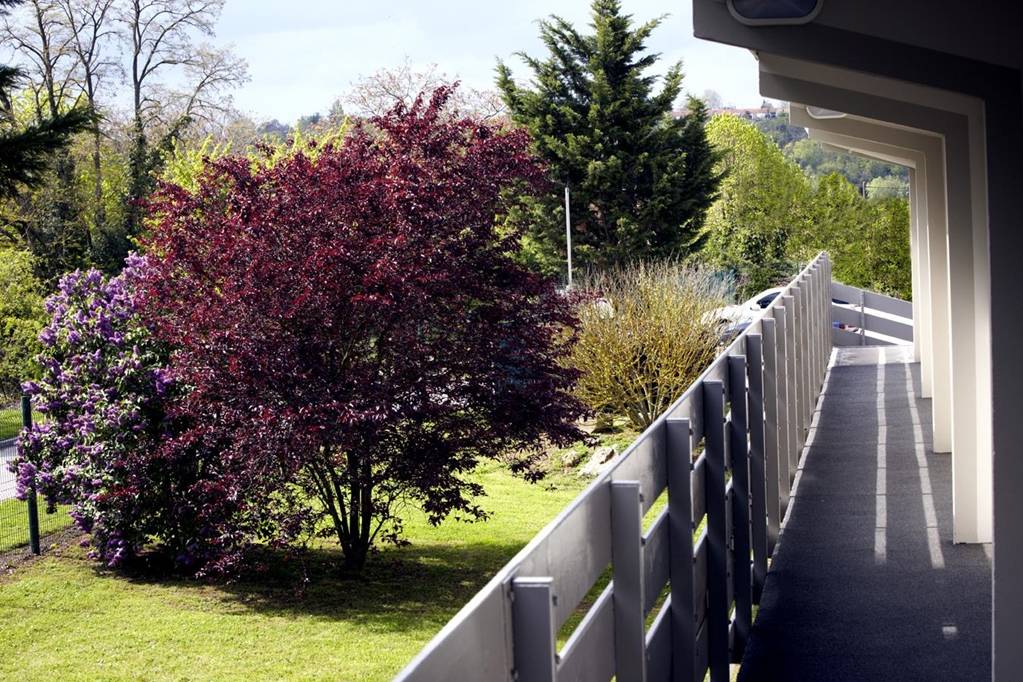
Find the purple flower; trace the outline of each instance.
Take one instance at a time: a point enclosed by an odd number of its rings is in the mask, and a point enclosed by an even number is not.
[[[38,339],[45,346],[52,346],[56,339],[56,335],[54,329],[51,327],[44,327],[39,334]]]
[[[19,500],[23,500],[27,499],[30,493],[34,490],[37,471],[35,465],[27,461],[22,461],[17,464],[16,479],[16,494]]]
[[[161,397],[165,396],[168,390],[173,384],[173,380],[170,374],[170,371],[165,368],[158,368],[153,371],[153,376],[156,394]]]
[[[152,481],[163,472],[133,469],[139,460],[134,454],[159,447],[148,435],[148,420],[154,420],[152,433],[164,422],[160,392],[165,392],[171,383],[163,365],[165,358],[140,326],[130,293],[134,283],[142,276],[145,260],[135,256],[122,276],[107,280],[96,270],[71,272],[60,281],[57,292],[45,302],[51,321],[40,334],[43,350],[38,359],[43,378],[23,387],[47,418],[20,436],[18,455],[10,467],[17,476],[19,492],[22,496],[34,486],[49,505],[70,503],[72,516],[80,528],[92,534],[90,542],[97,557],[112,565],[121,562],[152,539],[152,517],[159,511],[153,506],[164,492],[160,484],[139,488],[137,480]],[[132,349],[123,348],[126,339],[132,339]]]

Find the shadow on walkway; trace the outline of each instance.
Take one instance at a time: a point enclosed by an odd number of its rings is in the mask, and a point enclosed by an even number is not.
[[[932,453],[929,400],[918,399],[919,369],[906,348],[837,349],[797,478],[793,501],[766,582],[762,602],[739,674],[740,682],[795,680],[978,680],[990,678],[991,592],[990,546],[952,544],[951,455]]]

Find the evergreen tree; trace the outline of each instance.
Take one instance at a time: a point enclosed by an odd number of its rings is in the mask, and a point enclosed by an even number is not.
[[[659,91],[655,91],[657,76],[647,74],[660,55],[645,52],[645,42],[662,19],[634,25],[631,15],[623,15],[618,0],[593,0],[591,35],[582,35],[569,23],[556,15],[540,23],[541,36],[550,53],[545,61],[519,53],[534,75],[532,87],[518,86],[505,63],[498,64],[498,85],[515,122],[527,127],[556,187],[569,185],[571,193],[573,260],[580,265],[602,267],[634,259],[687,254],[699,247],[704,216],[714,197],[721,177],[714,170],[715,156],[705,136],[706,108],[697,100],[689,98],[687,115],[675,119],[671,112],[681,92],[683,76],[680,62],[670,67]],[[556,270],[565,256],[564,216],[561,192],[556,188],[534,202],[528,243],[536,247],[539,265]]]
[[[74,134],[88,128],[94,121],[94,114],[83,108],[75,108],[52,115],[48,118],[43,117],[29,125],[20,125],[15,116],[12,92],[17,88],[24,75],[18,68],[0,64],[0,197],[5,198],[13,197],[21,187],[35,187],[43,182],[46,171],[50,169],[52,156],[65,148]],[[18,4],[22,0],[0,0],[0,16],[8,8]]]

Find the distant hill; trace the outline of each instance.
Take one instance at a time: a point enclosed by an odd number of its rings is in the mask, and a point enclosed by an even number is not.
[[[844,176],[866,196],[877,198],[888,196],[908,196],[908,170],[904,167],[866,159],[858,156],[826,149],[818,142],[809,139],[804,128],[790,125],[788,112],[777,111],[770,115],[766,115],[759,118],[748,117],[758,129],[773,140],[782,150],[786,156],[794,161],[811,177],[816,179],[835,172]]]

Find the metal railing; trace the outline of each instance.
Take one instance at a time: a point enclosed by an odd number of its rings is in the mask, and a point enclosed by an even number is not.
[[[26,547],[34,554],[41,553],[41,539],[47,535],[63,530],[73,524],[67,505],[58,505],[51,509],[40,510],[35,493],[31,494],[24,500],[17,499],[17,477],[10,465],[15,460],[18,451],[17,440],[22,429],[32,423],[33,413],[29,397],[23,395],[20,402],[0,407],[0,555]]]
[[[832,282],[832,319],[835,326],[833,333],[833,344],[838,346],[891,345],[912,343],[914,333],[912,303],[874,292],[839,283]]]
[[[809,265],[664,414],[465,605],[396,678],[405,682],[460,680],[515,680],[522,682],[577,680],[660,681],[703,680],[708,671],[713,682],[729,680],[729,664],[740,660],[789,497],[789,491],[831,353],[831,264],[823,252]],[[557,635],[610,566],[612,578],[559,649]],[[669,501],[644,533],[644,517],[665,491]]]

